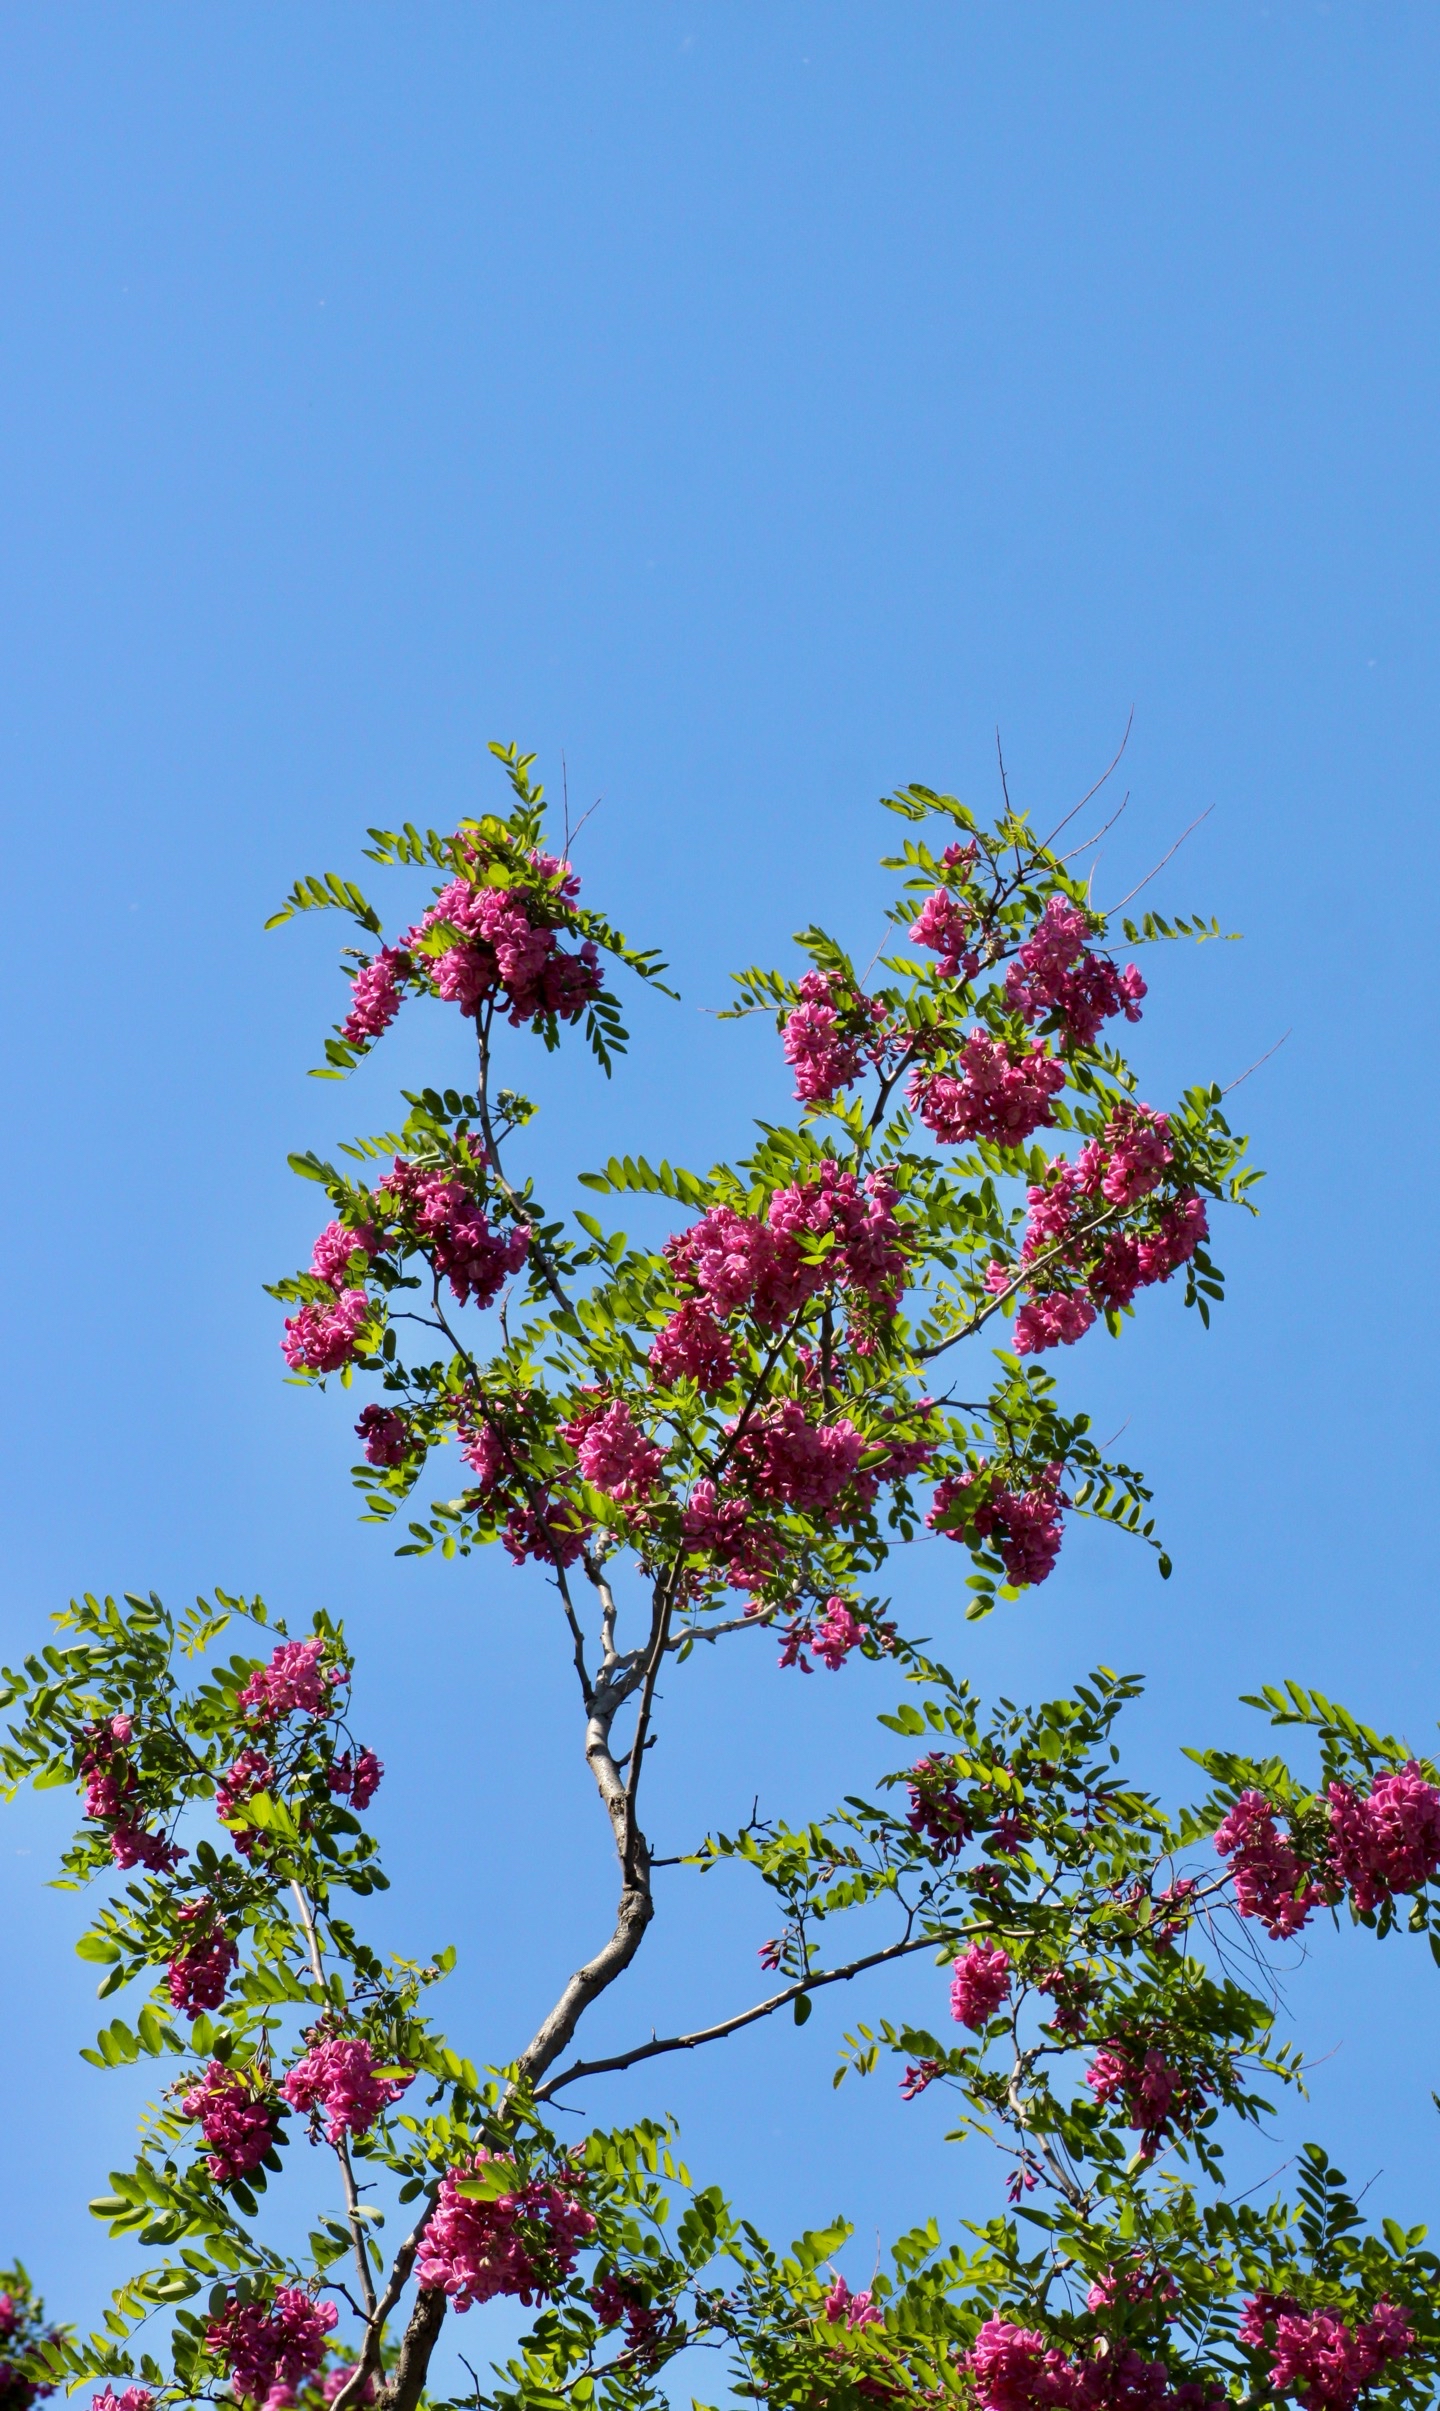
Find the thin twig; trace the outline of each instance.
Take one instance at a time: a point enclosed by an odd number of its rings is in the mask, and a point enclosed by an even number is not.
[[[1135,887],[1113,905],[1107,908],[1099,908],[1107,920],[1119,911],[1146,887],[1187,840],[1189,835],[1207,818],[1214,809],[1213,804],[1199,815],[1181,834],[1160,860]]]

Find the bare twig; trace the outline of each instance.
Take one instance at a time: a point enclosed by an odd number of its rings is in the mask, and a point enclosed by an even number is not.
[[[1079,801],[1055,826],[1043,843],[1044,851],[1053,848],[1054,840],[1085,807],[1092,798],[1108,781],[1118,766],[1125,752],[1133,726],[1134,710],[1132,706],[1120,744],[1108,767]]]
[[[1198,826],[1207,818],[1214,809],[1213,804],[1199,815],[1181,834],[1169,849],[1137,885],[1110,907],[1096,909],[1103,911],[1103,916],[1108,919],[1139,894],[1169,861]]]
[[[1273,1045],[1244,1071],[1222,1089],[1221,1094],[1228,1095],[1241,1085],[1285,1044],[1293,1030],[1287,1030]]]
[[[873,1967],[891,1962],[925,1948],[938,1948],[953,1937],[941,1931],[907,1939],[841,1967],[807,1976],[774,1996],[708,2028],[664,2039],[655,2039],[614,2056],[592,2062],[577,2062],[536,2091],[536,2101],[547,2101],[562,2087],[591,2075],[623,2071],[647,2059],[679,2050],[688,2050],[725,2037],[772,2014],[801,1997],[830,1984],[847,1981]]]

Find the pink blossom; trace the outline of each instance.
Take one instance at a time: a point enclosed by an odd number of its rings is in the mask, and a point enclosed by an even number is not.
[[[304,1304],[294,1316],[286,1319],[281,1342],[282,1351],[291,1369],[326,1374],[338,1371],[353,1359],[359,1334],[372,1307],[365,1290],[351,1287],[341,1292],[329,1308],[315,1303]]]
[[[573,1501],[556,1501],[543,1489],[532,1502],[528,1499],[512,1504],[503,1533],[504,1545],[513,1562],[519,1565],[529,1558],[564,1568],[575,1562],[581,1552],[589,1526]]]
[[[656,2348],[663,2330],[671,2324],[671,2315],[644,2300],[632,2281],[621,2277],[617,2271],[606,2269],[599,2274],[590,2291],[589,2301],[601,2328],[615,2327],[624,2319],[627,2349],[644,2368],[654,2366]]]
[[[317,1637],[301,1642],[283,1642],[276,1647],[267,1666],[255,1670],[237,1696],[236,1709],[260,1724],[274,1723],[295,1712],[317,1717],[329,1713],[329,1692],[346,1680],[342,1669],[323,1670],[324,1639]]]
[[[1089,915],[1066,899],[1052,894],[1029,940],[1019,950],[1006,975],[1006,999],[1028,1022],[1054,1010],[1070,1043],[1091,1046],[1104,1020],[1122,1011],[1130,1022],[1138,1021],[1146,984],[1133,963],[1122,974],[1108,957],[1091,954],[1084,942],[1090,933]]]
[[[1131,2129],[1141,2133],[1147,2148],[1153,2149],[1170,2118],[1185,2107],[1186,2099],[1178,2077],[1155,2046],[1139,2052],[1127,2046],[1108,2046],[1097,2051],[1085,2080],[1103,2106],[1118,2097],[1124,2101]]]
[[[795,1096],[804,1103],[827,1102],[861,1075],[865,1060],[865,1025],[853,1008],[847,1012],[845,996],[824,973],[812,972],[805,975],[798,986],[799,1001],[786,1020],[783,1032],[783,1052],[796,1074]]]
[[[1047,2347],[1043,2334],[1018,2327],[996,2317],[984,2321],[965,2361],[975,2381],[977,2401],[983,2411],[1041,2411],[1042,2406],[1067,2403],[1070,2389],[1056,2383],[1059,2373],[1070,2374],[1064,2355]]]
[[[1108,1239],[1089,1275],[1088,1286],[1091,1296],[1102,1309],[1121,1310],[1129,1305],[1143,1278],[1139,1243],[1131,1234],[1121,1233]]]
[[[458,1303],[487,1307],[495,1298],[507,1277],[521,1269],[529,1252],[529,1225],[517,1224],[505,1238],[493,1230],[484,1209],[472,1198],[460,1178],[446,1174],[418,1175],[399,1159],[379,1185],[414,1207],[419,1242],[432,1251],[436,1272],[447,1278]]]
[[[682,1534],[690,1551],[706,1554],[738,1590],[759,1591],[778,1569],[783,1554],[780,1542],[772,1533],[752,1521],[746,1500],[721,1497],[714,1482],[703,1478],[695,1483],[682,1515]]]
[[[950,1998],[952,2018],[978,2033],[983,2030],[1011,1995],[1011,1962],[1003,1948],[976,1941],[953,1964]]]
[[[357,1435],[362,1439],[366,1462],[378,1467],[397,1468],[405,1462],[409,1447],[409,1436],[406,1420],[397,1412],[372,1402],[364,1407],[355,1427]]]
[[[1370,2317],[1350,2326],[1339,2311],[1325,2310],[1306,2314],[1284,2299],[1261,2294],[1251,2299],[1239,2329],[1240,2340],[1254,2349],[1267,2349],[1273,2358],[1268,2382],[1276,2394],[1299,2393],[1313,2411],[1347,2411],[1390,2361],[1402,2359],[1414,2348],[1415,2334],[1405,2314],[1388,2300],[1377,2303]],[[1265,2330],[1273,2319],[1273,2342],[1267,2342]]]
[[[370,2044],[362,2037],[334,2037],[315,2044],[284,2078],[280,2089],[293,2108],[324,2117],[327,2140],[338,2145],[347,2134],[367,2134],[382,2110],[401,2097],[411,2078],[376,2078]]]
[[[457,1437],[462,1457],[475,1473],[479,1490],[484,1493],[494,1488],[515,1466],[514,1448],[499,1427],[483,1416],[478,1423],[472,1423],[468,1409],[461,1409],[457,1419]]]
[[[228,2370],[237,2396],[261,2403],[276,2383],[293,2386],[313,2376],[324,2358],[327,2336],[339,2323],[335,2306],[327,2301],[316,2302],[298,2286],[280,2286],[269,2308],[257,2302],[242,2304],[231,2298],[218,2318],[212,2320],[206,2332],[206,2350]]]
[[[831,1282],[860,1291],[876,1303],[893,1307],[903,1280],[904,1260],[894,1209],[899,1194],[883,1172],[873,1172],[863,1181],[826,1158],[812,1179],[783,1188],[772,1196],[765,1223],[723,1205],[713,1207],[690,1229],[667,1242],[666,1251],[679,1279],[694,1286],[715,1316],[724,1316],[749,1307],[762,1325],[772,1329],[788,1319]],[[814,1244],[828,1239],[831,1244],[823,1253]]]
[[[110,1837],[112,1861],[122,1871],[139,1864],[152,1872],[168,1872],[178,1865],[185,1854],[180,1849],[136,1824],[122,1820],[114,1825]]]
[[[241,1752],[216,1785],[215,1798],[216,1814],[222,1822],[228,1822],[250,1797],[270,1790],[275,1780],[276,1770],[272,1762],[259,1750],[248,1748]],[[259,1839],[255,1830],[242,1825],[232,1836],[236,1849],[247,1859],[253,1854]]]
[[[177,1921],[184,1926],[200,1923],[200,1932],[187,1950],[178,1953],[169,1963],[167,1972],[168,1988],[172,2004],[193,2019],[221,2006],[230,1972],[237,1963],[238,1954],[223,1922],[214,1916],[213,1904],[206,1896],[176,1911]]]
[[[900,1193],[883,1170],[873,1171],[862,1181],[826,1158],[812,1179],[777,1191],[769,1203],[768,1223],[782,1249],[786,1240],[834,1238],[833,1272],[838,1272],[842,1286],[859,1290],[874,1302],[894,1308],[903,1282],[905,1260],[894,1210]],[[818,1269],[817,1287],[828,1277],[824,1264]],[[816,1271],[797,1264],[797,1274]]]
[[[412,957],[402,949],[384,947],[372,962],[362,966],[352,978],[351,1009],[340,1029],[341,1038],[352,1045],[364,1045],[383,1034],[401,1009],[403,984],[413,973]]]
[[[326,2404],[332,2404],[354,2375],[358,2364],[341,2364],[326,2372],[321,2382],[321,2392]],[[351,2398],[352,2402],[373,2403],[376,2387],[373,2378],[367,2376],[359,2392]]]
[[[1376,1779],[1367,1800],[1362,1801],[1342,1783],[1332,1783],[1327,1790],[1330,1818],[1330,1863],[1337,1879],[1352,1891],[1356,1907],[1365,1913],[1378,1908],[1392,1895],[1416,1890],[1440,1871],[1440,1793],[1423,1778],[1418,1763],[1412,1760],[1397,1772]]]
[[[1063,1289],[1031,1297],[1017,1314],[1014,1331],[1014,1345],[1016,1354],[1038,1353],[1059,1344],[1073,1344],[1086,1334],[1096,1320],[1095,1307],[1086,1299]]]
[[[656,1378],[672,1386],[682,1379],[693,1380],[704,1396],[711,1397],[725,1389],[734,1377],[734,1361],[728,1339],[707,1308],[695,1300],[682,1305],[662,1328],[649,1351],[649,1364]]]
[[[933,2059],[923,2058],[917,2063],[907,2065],[898,2088],[902,2099],[908,2101],[920,2096],[941,2073],[941,2063]]]
[[[483,2149],[466,2168],[446,2174],[415,2263],[417,2283],[424,2289],[443,2288],[458,2312],[502,2294],[517,2297],[525,2306],[550,2297],[572,2273],[579,2249],[594,2230],[595,2218],[578,2200],[572,2183],[535,2180],[488,2199],[468,2199],[457,2190],[460,2182],[494,2164]]]
[[[972,919],[971,909],[944,887],[930,892],[908,933],[912,942],[935,952],[942,957],[939,967],[941,976],[952,979],[959,975],[970,980],[978,968],[978,956],[965,950],[965,941]]]
[[[799,1400],[789,1399],[754,1419],[736,1445],[735,1460],[762,1499],[816,1515],[828,1513],[854,1479],[866,1444],[847,1417],[832,1425],[811,1425]]]
[[[1063,1538],[1059,1484],[1063,1467],[1052,1463],[1033,1486],[1020,1494],[998,1485],[971,1512],[968,1521],[978,1540],[992,1540],[1001,1558],[1009,1582],[1017,1587],[1040,1583],[1052,1572]],[[937,1529],[945,1513],[962,1503],[984,1470],[983,1466],[964,1476],[948,1476],[937,1485],[927,1523]],[[946,1531],[949,1538],[964,1539],[962,1528]]]
[[[1151,1108],[1125,1100],[1111,1114],[1100,1139],[1088,1142],[1076,1164],[1079,1186],[1088,1194],[1098,1193],[1113,1207],[1128,1208],[1156,1187],[1173,1158],[1168,1116]]]
[[[909,1083],[908,1100],[936,1140],[955,1146],[981,1137],[1006,1148],[1021,1145],[1039,1127],[1053,1123],[1052,1097],[1065,1086],[1065,1068],[1041,1046],[1014,1054],[1006,1044],[976,1029],[960,1050],[960,1074],[926,1072],[917,1068]]]
[[[379,1251],[379,1235],[374,1226],[369,1224],[353,1229],[333,1219],[318,1235],[314,1244],[310,1270],[315,1276],[328,1282],[338,1291],[351,1281],[351,1260],[358,1253],[363,1260],[354,1276],[355,1280],[363,1280],[370,1257]]]
[[[938,1856],[956,1856],[970,1837],[970,1825],[958,1795],[953,1767],[943,1760],[930,1756],[919,1761],[911,1770],[907,1782],[910,1804],[907,1820],[911,1832],[931,1842]]]
[[[627,1403],[618,1399],[605,1408],[587,1411],[561,1427],[563,1437],[575,1448],[582,1478],[620,1504],[632,1503],[649,1497],[664,1461],[664,1451],[645,1436]]]
[[[1049,1164],[1047,1181],[1027,1187],[1028,1217],[1021,1253],[1021,1262],[1026,1265],[1071,1236],[1077,1201],[1076,1168],[1064,1158],[1056,1158]]]
[[[826,1600],[824,1613],[813,1634],[812,1643],[817,1655],[830,1671],[838,1670],[848,1655],[863,1642],[864,1628],[842,1598],[834,1596]]]
[[[352,1764],[351,1752],[347,1751],[327,1769],[326,1781],[333,1795],[349,1798],[357,1812],[367,1808],[379,1787],[385,1769],[374,1752],[363,1748],[356,1753]]]
[[[1173,2279],[1165,2270],[1150,2270],[1138,2261],[1128,2267],[1103,2270],[1087,2290],[1086,2307],[1093,2314],[1099,2314],[1118,2305],[1128,2306],[1151,2302],[1161,2304],[1176,2301],[1178,2292]]]
[[[842,2323],[852,2329],[883,2324],[883,2313],[875,2304],[870,2289],[853,2294],[844,2277],[837,2276],[825,2298],[823,2312],[824,2319],[831,2324]]]
[[[1312,1908],[1324,1898],[1323,1889],[1308,1879],[1306,1868],[1289,1841],[1280,1836],[1269,1802],[1258,1791],[1248,1790],[1240,1796],[1215,1833],[1216,1852],[1231,1861],[1235,1905],[1240,1916],[1257,1918],[1273,1939],[1286,1939],[1305,1926]]]
[[[209,2151],[207,2165],[212,2181],[224,2186],[258,2168],[275,2141],[275,2105],[240,2074],[234,2073],[217,2060],[210,2061],[202,2080],[184,2093],[180,2104],[185,2117],[198,2122]]]
[[[1161,1216],[1154,1235],[1142,1241],[1140,1247],[1141,1280],[1146,1285],[1166,1281],[1181,1265],[1192,1258],[1198,1245],[1209,1237],[1208,1217],[1204,1202],[1194,1191],[1186,1191]]]
[[[151,2390],[143,2386],[128,2386],[116,2395],[108,2386],[92,2399],[91,2411],[150,2411],[155,2398]],[[49,2388],[36,2391],[50,2392]]]

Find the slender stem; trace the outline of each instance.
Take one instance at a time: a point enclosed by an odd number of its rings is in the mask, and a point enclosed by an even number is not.
[[[367,2320],[374,2317],[376,2298],[366,2245],[365,2225],[360,2213],[359,2197],[349,2156],[348,2142],[343,2134],[334,2147],[340,2169],[349,2229]],[[290,1888],[297,1905],[306,1937],[311,1968],[316,1985],[323,1990],[325,1986],[323,1959],[313,1909],[299,1881],[292,1879]]]

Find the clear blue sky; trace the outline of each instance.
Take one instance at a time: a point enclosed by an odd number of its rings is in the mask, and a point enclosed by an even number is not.
[[[623,1144],[708,1161],[787,1094],[771,1044],[708,1018],[731,964],[775,958],[816,914],[869,953],[884,787],[917,777],[989,804],[999,722],[1018,799],[1042,812],[1072,801],[1108,757],[1133,705],[1132,808],[1101,869],[1116,894],[1210,808],[1155,900],[1217,910],[1246,943],[1158,961],[1139,1049],[1149,1094],[1240,1071],[1291,1033],[1237,1099],[1270,1172],[1263,1220],[1223,1234],[1234,1294],[1207,1340],[1167,1294],[1120,1350],[1092,1341],[1064,1375],[1155,1478],[1175,1581],[1117,1542],[1077,1537],[1050,1586],[975,1634],[953,1612],[959,1563],[938,1544],[903,1577],[907,1610],[991,1689],[1057,1686],[1098,1658],[1154,1676],[1133,1736],[1146,1775],[1181,1788],[1180,1743],[1242,1736],[1236,1692],[1293,1672],[1425,1742],[1440,1703],[1434,1580],[1433,1324],[1437,250],[1440,18],[1408,4],[664,5],[13,5],[0,16],[0,760],[11,951],[4,1055],[12,1229],[0,1629],[13,1655],[75,1587],[261,1587],[291,1617],[338,1608],[362,1647],[362,1723],[391,1766],[378,1814],[396,1881],[380,1924],[397,1948],[459,1944],[451,2026],[477,2056],[506,2056],[606,1921],[613,1887],[542,1585],[505,1568],[398,1565],[352,1514],[348,1417],[283,1385],[267,1279],[298,1260],[315,1214],[284,1153],[388,1120],[392,1081],[423,1066],[409,1037],[345,1092],[303,1078],[339,998],[330,928],[259,929],[296,871],[356,867],[362,825],[403,814],[442,824],[486,794],[485,738],[517,735],[597,813],[582,841],[588,892],[677,963],[685,1004],[637,1003],[633,1057],[608,1091],[578,1066],[547,1081],[537,1160],[549,1175]],[[830,2093],[833,2040],[877,1993],[593,2098],[597,2116],[673,2106],[695,2166],[777,2230],[849,2209],[867,2270],[876,2230],[989,2205],[997,2172],[883,2078]],[[74,2060],[96,2021],[68,1900],[40,1887],[59,1822],[51,1799],[4,1823],[1,2252],[23,2252],[59,2312],[85,2316],[120,2269],[82,2206],[127,2144],[136,2093]],[[764,1803],[799,1815],[886,1764],[883,1672],[781,1677],[766,1645],[675,1682],[650,1815],[664,1851]],[[1253,2162],[1258,2177],[1309,2131],[1405,2217],[1434,2208],[1434,1970],[1346,1940],[1296,1968],[1289,2001],[1321,2066],[1311,2109]],[[675,1910],[596,2039],[721,2010],[751,1997],[763,1903],[673,1875]],[[503,2326],[458,2328],[473,2359]]]

